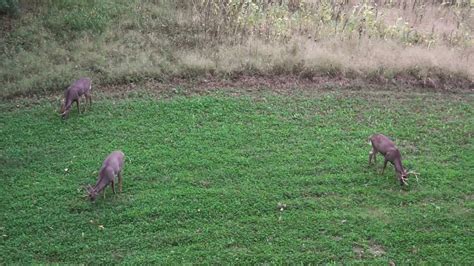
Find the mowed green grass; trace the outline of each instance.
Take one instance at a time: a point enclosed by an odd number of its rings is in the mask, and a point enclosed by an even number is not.
[[[182,263],[349,262],[402,263],[472,263],[474,256],[473,208],[474,188],[473,183],[474,150],[471,142],[474,129],[472,95],[459,96],[436,94],[397,93],[327,92],[321,94],[281,96],[270,93],[235,96],[218,92],[204,96],[178,97],[158,100],[150,97],[110,98],[95,99],[92,111],[78,116],[75,106],[67,121],[61,121],[57,115],[57,102],[45,100],[19,100],[1,105],[0,263]],[[390,136],[401,150],[405,166],[420,173],[419,182],[411,177],[408,187],[401,188],[390,164],[384,175],[380,175],[383,159],[379,154],[377,164],[368,168],[368,137],[376,131]],[[94,183],[103,160],[110,152],[119,149],[126,154],[123,193],[114,195],[107,189],[106,198],[100,197],[94,204],[83,198],[82,185]],[[281,211],[278,203],[287,205]]]

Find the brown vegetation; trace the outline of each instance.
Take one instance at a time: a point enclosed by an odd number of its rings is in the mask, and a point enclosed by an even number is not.
[[[4,85],[1,90],[2,97],[64,89],[68,83],[80,76],[90,76],[99,84],[119,84],[149,80],[170,82],[175,79],[196,80],[210,79],[221,80],[252,76],[263,77],[288,76],[315,82],[325,79],[364,80],[370,83],[420,86],[442,90],[472,90],[474,78],[473,10],[468,1],[453,1],[449,2],[413,0],[401,1],[315,1],[292,0],[270,1],[231,0],[155,1],[101,1],[86,3],[62,0],[53,2],[48,1],[36,3],[34,8],[22,8],[18,18],[8,18],[2,30],[0,77]],[[19,1],[23,7],[28,6],[27,2]]]

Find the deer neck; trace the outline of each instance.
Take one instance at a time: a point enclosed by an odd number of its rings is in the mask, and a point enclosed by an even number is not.
[[[68,90],[65,96],[65,106],[66,110],[69,109],[74,101],[74,98],[78,98],[76,97],[78,96],[76,91],[72,89],[71,89],[69,90]]]
[[[108,184],[107,179],[107,177],[106,177],[102,175],[101,175],[94,188],[94,190],[98,193],[102,191]]]
[[[400,158],[398,158],[394,160],[394,165],[396,172],[402,174],[404,172],[404,168],[403,166]]]
[[[67,100],[65,100],[64,105],[64,110],[67,110],[71,107],[72,103],[71,101]]]

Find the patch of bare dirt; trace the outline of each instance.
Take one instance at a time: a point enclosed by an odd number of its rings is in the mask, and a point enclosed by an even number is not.
[[[378,244],[371,241],[370,245],[366,246],[365,248],[359,245],[355,245],[352,249],[355,254],[357,258],[361,259],[362,258],[367,257],[367,255],[375,257],[379,257],[385,255],[386,252],[383,246]]]
[[[381,245],[376,244],[372,244],[369,248],[368,250],[373,256],[377,257],[382,256],[386,253],[384,249]]]
[[[359,259],[363,258],[364,254],[365,253],[364,248],[358,246],[354,246],[353,249],[352,249],[358,259]]]
[[[293,91],[297,88],[302,89],[313,89],[330,90],[335,88],[339,88],[355,90],[365,90],[370,88],[379,90],[384,88],[387,90],[415,90],[451,93],[462,92],[474,92],[474,82],[470,80],[455,77],[445,79],[435,78],[418,79],[410,76],[399,76],[391,80],[383,78],[364,79],[358,78],[351,79],[341,75],[337,76],[314,76],[310,78],[302,78],[298,76],[257,76],[241,75],[230,79],[221,79],[214,77],[205,78],[192,82],[188,80],[178,79],[173,79],[171,84],[182,86],[192,86],[198,91],[202,91],[211,90],[217,88],[252,88],[256,89],[261,88],[271,88],[276,91],[284,93],[289,91]]]

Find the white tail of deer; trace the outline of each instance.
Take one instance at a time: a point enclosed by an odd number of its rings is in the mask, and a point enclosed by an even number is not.
[[[372,151],[369,152],[369,166],[371,163],[373,158],[375,164],[376,162],[376,155],[379,151],[385,158],[382,173],[383,174],[385,169],[388,162],[390,162],[394,165],[397,179],[399,180],[401,185],[408,185],[407,180],[409,174],[414,174],[418,181],[417,173],[412,171],[408,171],[404,168],[402,164],[402,160],[400,151],[396,148],[395,144],[387,137],[381,134],[375,134],[369,138],[369,143],[372,147]]]
[[[86,101],[84,108],[84,112],[85,112],[88,100],[91,108],[92,101],[91,92],[91,80],[88,78],[80,78],[67,88],[64,95],[64,99],[61,106],[60,114],[62,118],[67,118],[68,115],[74,102],[76,102],[78,111],[80,113],[79,103],[80,99],[84,94]]]
[[[97,195],[102,191],[104,191],[104,199],[105,197],[105,189],[110,183],[112,188],[113,193],[115,194],[115,179],[117,176],[119,188],[119,192],[122,192],[122,173],[124,162],[124,153],[121,151],[114,151],[105,159],[99,172],[98,179],[95,186],[93,187],[89,185],[86,189],[89,197],[91,201],[94,201]]]

